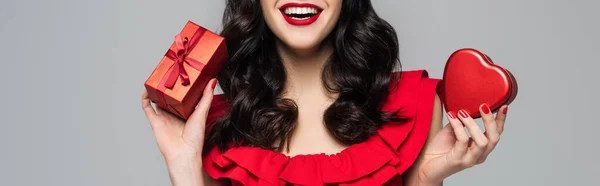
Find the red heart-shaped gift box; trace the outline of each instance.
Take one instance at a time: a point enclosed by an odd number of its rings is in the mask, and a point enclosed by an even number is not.
[[[485,54],[475,49],[469,48],[464,48],[454,52],[449,58],[445,67],[441,86],[438,92],[442,92],[440,96],[444,105],[446,112],[452,112],[456,113],[463,108],[472,118],[480,118],[479,106],[483,103],[487,104],[492,112],[496,112],[502,105],[508,105],[516,98],[518,90],[517,81],[511,72],[496,64]]]

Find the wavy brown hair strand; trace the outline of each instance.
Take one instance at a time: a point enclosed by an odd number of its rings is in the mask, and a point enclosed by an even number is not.
[[[227,0],[223,20],[223,30],[220,34],[225,38],[230,55],[230,59],[224,66],[217,79],[223,90],[226,101],[231,106],[227,113],[216,120],[206,137],[204,153],[217,145],[223,152],[232,144],[238,146],[251,146],[280,151],[286,147],[295,128],[295,122],[298,116],[298,107],[293,100],[281,98],[286,84],[286,74],[285,69],[275,47],[276,38],[266,25],[262,13],[259,0]],[[382,112],[382,106],[389,93],[393,70],[400,66],[398,55],[399,46],[396,33],[392,26],[377,15],[369,0],[344,0],[340,18],[334,30],[328,37],[333,44],[334,51],[325,65],[322,76],[327,90],[338,95],[337,100],[324,112],[324,122],[329,132],[339,141],[349,145],[365,141],[371,136],[387,121],[402,122],[407,118],[397,116],[398,111],[390,113]]]

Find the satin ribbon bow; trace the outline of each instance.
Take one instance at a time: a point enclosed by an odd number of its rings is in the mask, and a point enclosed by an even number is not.
[[[175,50],[171,49],[165,54],[166,57],[174,61],[174,63],[169,71],[166,76],[167,80],[163,83],[165,87],[171,89],[173,88],[178,77],[181,77],[181,83],[185,86],[190,84],[190,79],[187,72],[184,67],[184,63],[186,63],[192,67],[196,69],[201,70],[204,66],[204,64],[192,58],[188,57],[192,50],[198,43],[200,39],[203,34],[203,30],[199,29],[190,39],[184,37],[179,34],[175,36]]]

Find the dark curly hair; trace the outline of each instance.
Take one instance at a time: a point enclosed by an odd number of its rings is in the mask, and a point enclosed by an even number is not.
[[[286,74],[282,61],[275,48],[276,37],[265,23],[259,0],[227,0],[223,20],[223,30],[221,34],[225,39],[231,58],[223,67],[217,78],[223,90],[225,99],[230,106],[229,110],[211,124],[205,141],[204,152],[218,145],[221,151],[226,150],[230,145],[259,147],[279,151],[289,144],[289,140],[294,130],[298,112],[298,108],[294,101],[282,97],[286,81]],[[393,80],[392,73],[397,69],[401,69],[398,57],[399,46],[396,33],[392,26],[376,14],[369,0],[344,0],[340,17],[336,26],[328,38],[333,44],[333,53],[327,61],[322,75],[323,83],[329,92],[338,94],[337,100],[324,112],[324,122],[328,130],[339,141],[348,145],[363,142],[373,135],[382,124],[389,121],[402,122],[407,118],[397,116],[398,111],[387,113],[382,112],[382,105],[389,93],[389,82]]]

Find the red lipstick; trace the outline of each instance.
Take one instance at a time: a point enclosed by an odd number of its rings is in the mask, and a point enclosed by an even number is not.
[[[285,3],[280,9],[282,15],[287,22],[292,25],[299,26],[304,26],[309,25],[317,21],[323,9],[316,5],[308,3]],[[291,8],[306,8],[304,7],[313,8],[317,10],[316,15],[315,13],[311,13],[301,12],[304,14],[286,14],[286,9]]]

